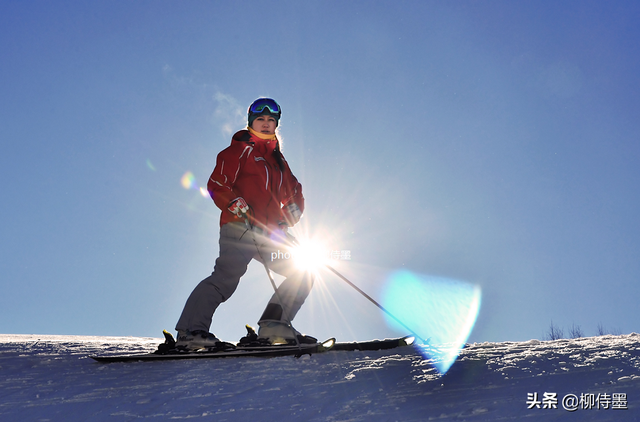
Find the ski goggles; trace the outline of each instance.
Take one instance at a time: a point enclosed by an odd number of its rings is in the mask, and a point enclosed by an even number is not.
[[[268,98],[262,98],[253,102],[249,108],[249,114],[261,114],[265,112],[265,108],[270,113],[276,115],[280,117],[281,113],[281,109],[279,105],[272,99]]]

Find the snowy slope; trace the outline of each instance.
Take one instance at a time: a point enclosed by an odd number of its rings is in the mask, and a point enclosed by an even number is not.
[[[0,421],[128,421],[141,420],[266,421],[282,420],[305,421],[407,421],[452,420],[461,421],[526,420],[627,421],[640,420],[640,334],[568,340],[469,344],[446,375],[442,376],[413,348],[373,352],[333,352],[295,359],[291,357],[98,364],[87,355],[153,350],[160,339],[21,335],[0,335]],[[563,397],[588,399],[573,412],[563,409]],[[557,408],[544,409],[554,401],[542,400],[545,393],[556,393]],[[527,408],[536,403],[535,392],[541,407]],[[595,401],[600,394],[599,410]],[[594,405],[588,408],[592,396]]]

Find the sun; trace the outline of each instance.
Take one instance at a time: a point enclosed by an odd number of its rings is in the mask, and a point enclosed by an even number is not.
[[[328,250],[320,240],[316,239],[304,239],[292,247],[291,250],[292,258],[297,268],[307,271],[316,272],[322,267],[327,264],[329,254]]]

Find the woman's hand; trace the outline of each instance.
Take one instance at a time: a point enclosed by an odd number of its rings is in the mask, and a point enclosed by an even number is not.
[[[249,209],[249,207],[245,200],[241,197],[238,197],[230,202],[228,208],[230,212],[239,217],[244,217],[244,213],[245,215]]]
[[[293,226],[301,219],[302,213],[299,208],[297,204],[293,203],[283,207],[283,215],[289,226]]]

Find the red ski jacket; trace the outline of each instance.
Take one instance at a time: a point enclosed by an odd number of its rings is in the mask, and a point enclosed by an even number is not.
[[[272,231],[285,221],[281,207],[295,203],[303,213],[304,209],[304,199],[301,185],[292,173],[282,154],[274,151],[278,142],[275,135],[262,140],[260,133],[241,130],[233,136],[231,145],[218,154],[216,166],[208,182],[208,191],[214,202],[221,209],[220,226],[232,222],[244,222],[242,218],[236,216],[228,210],[231,201],[242,196],[250,207],[249,215],[251,224]],[[282,171],[274,154],[281,154]]]

